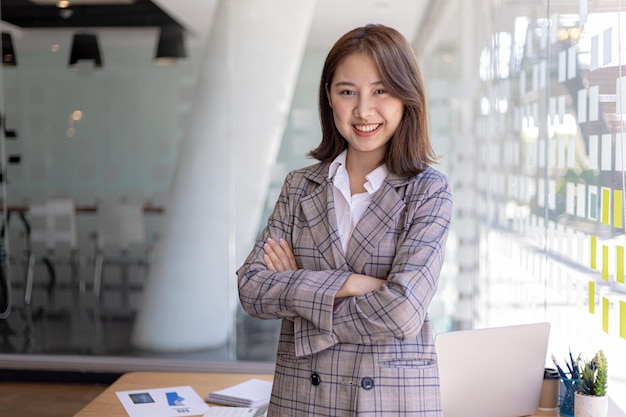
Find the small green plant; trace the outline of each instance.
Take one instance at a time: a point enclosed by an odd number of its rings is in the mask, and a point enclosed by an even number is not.
[[[599,350],[591,361],[586,361],[578,358],[579,391],[587,395],[598,396],[602,396],[606,395],[607,389],[607,384],[608,362],[603,350]]]

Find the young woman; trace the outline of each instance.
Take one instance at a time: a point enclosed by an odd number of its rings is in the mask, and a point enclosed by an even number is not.
[[[369,25],[352,30],[338,40],[326,58],[319,89],[319,105],[323,136],[321,144],[309,154],[321,162],[288,174],[272,215],[243,266],[238,270],[240,302],[247,313],[260,319],[283,319],[278,347],[273,389],[268,417],[325,416],[440,416],[438,371],[427,310],[437,288],[452,210],[450,185],[447,178],[430,166],[435,158],[429,139],[424,88],[414,51],[404,37],[394,29],[380,25]]]

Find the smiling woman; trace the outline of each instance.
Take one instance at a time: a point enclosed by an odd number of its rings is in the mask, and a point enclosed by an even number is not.
[[[437,288],[453,208],[448,178],[428,165],[433,155],[427,128],[424,90],[415,55],[409,43],[395,29],[381,25],[369,25],[354,29],[340,38],[329,52],[321,75],[319,107],[324,136],[319,147],[310,153],[321,162],[288,173],[274,210],[238,275],[240,300],[245,311],[260,319],[282,319],[273,389],[268,414],[280,416],[351,416],[364,413],[374,416],[405,414],[436,417],[441,415],[437,367],[428,308]],[[383,55],[394,58],[382,65]]]

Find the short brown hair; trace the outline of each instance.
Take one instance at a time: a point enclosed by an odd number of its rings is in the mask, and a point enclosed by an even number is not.
[[[414,51],[406,38],[393,28],[380,25],[369,24],[363,27],[355,28],[344,35],[337,41],[328,54],[323,68],[319,89],[318,105],[322,130],[322,141],[318,147],[309,152],[309,156],[324,162],[332,161],[347,147],[347,143],[334,124],[333,112],[327,97],[327,86],[331,85],[336,70],[349,55],[357,53],[365,53],[373,59],[383,83],[389,94],[400,99],[404,104],[404,110],[401,122],[388,145],[385,162],[389,171],[400,176],[407,177],[421,172],[436,159],[429,139],[426,98],[423,81]]]

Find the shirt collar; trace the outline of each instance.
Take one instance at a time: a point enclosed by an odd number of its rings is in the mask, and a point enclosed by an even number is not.
[[[384,163],[368,174],[366,176],[367,181],[364,186],[368,193],[370,194],[378,190],[389,173]],[[345,150],[337,156],[329,166],[329,178],[333,180],[341,166],[345,170],[347,150]]]
[[[381,186],[388,174],[388,171],[385,164],[382,164],[367,175],[365,176],[368,181],[364,186],[370,194],[378,190]]]
[[[345,150],[337,156],[330,165],[329,168],[329,178],[332,180],[336,174],[339,168],[339,167],[343,165],[345,169],[347,150]]]

